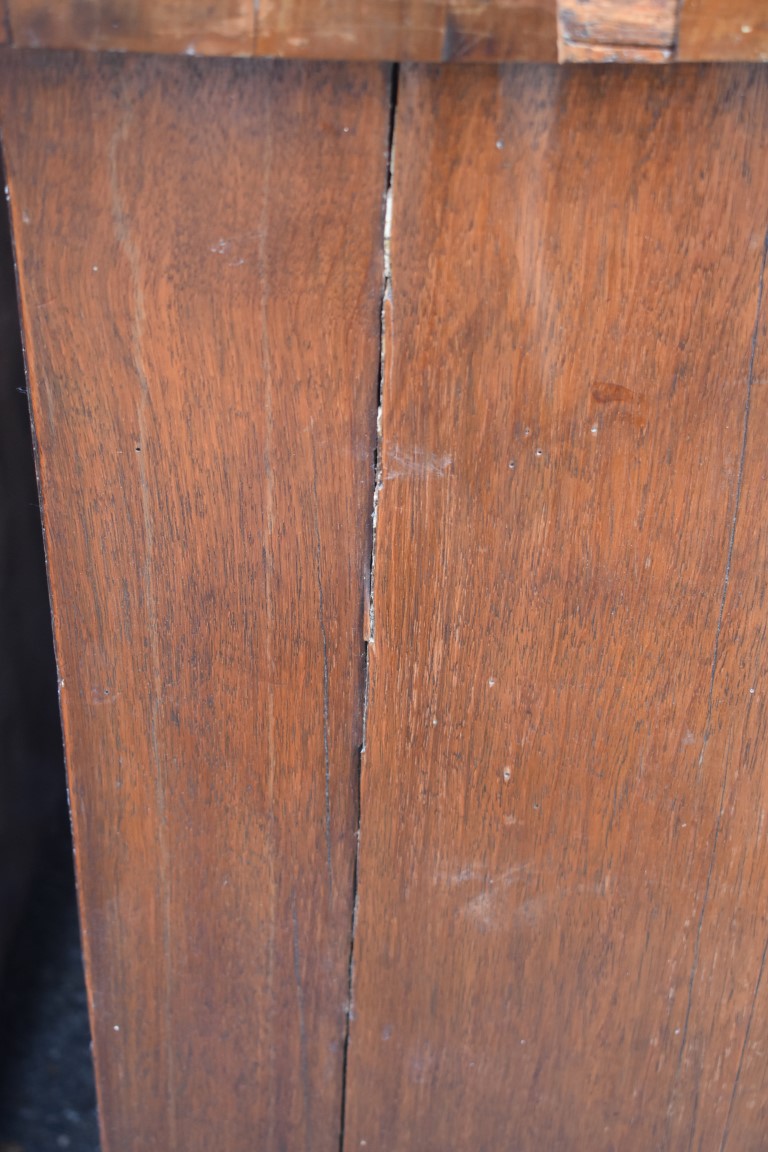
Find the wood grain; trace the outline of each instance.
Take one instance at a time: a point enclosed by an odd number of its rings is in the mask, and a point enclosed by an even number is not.
[[[255,6],[253,0],[54,0],[5,0],[8,6],[10,34],[14,44],[23,47],[131,51],[209,55],[251,55],[253,41]]]
[[[340,58],[426,61],[519,59],[533,61],[555,61],[557,40],[555,0],[498,0],[480,5],[462,0],[345,0],[263,0],[259,8],[257,54]]]
[[[768,1070],[764,1059],[768,1044],[768,868],[766,864],[766,817],[768,813],[768,642],[766,631],[768,536],[765,511],[765,487],[768,476],[768,324],[763,281],[761,305],[756,321],[745,396],[740,416],[742,449],[733,485],[736,494],[728,557],[727,584],[724,588],[700,771],[716,785],[714,829],[707,844],[708,870],[703,894],[693,909],[696,945],[686,1000],[687,1023],[681,1044],[672,1146],[696,1149],[714,1147],[724,1152],[763,1147],[768,1133]]]
[[[405,69],[398,106],[379,500],[367,736],[362,775],[359,886],[345,1148],[351,1151],[474,1149],[718,1149],[730,1109],[730,1148],[763,1147],[766,1115],[765,853],[763,847],[766,800],[764,499],[768,414],[754,341],[764,275],[768,169],[768,80],[759,70]]]
[[[595,58],[584,54],[581,45],[608,46],[616,49],[623,48],[621,59],[628,59],[633,47],[639,51],[630,58],[649,62],[649,58],[641,53],[643,49],[663,49],[668,51],[674,46],[678,0],[639,0],[635,3],[624,0],[558,0],[559,60],[577,62]],[[651,62],[658,62],[651,56]]]
[[[19,46],[124,50],[213,55],[222,54],[293,57],[315,59],[382,60],[515,59],[544,61],[557,59],[556,0],[500,0],[480,5],[464,0],[309,0],[215,0],[164,0],[160,4],[146,0],[66,0],[52,5],[48,0],[9,0],[12,41]]]
[[[679,60],[742,61],[768,60],[768,7],[763,0],[682,0],[679,21],[679,35],[678,56]]]
[[[27,53],[4,62],[0,99],[41,475],[105,1152],[241,1152],[338,1148],[350,944],[364,663],[363,591],[370,550],[370,508],[378,381],[382,209],[389,115],[387,69]]]

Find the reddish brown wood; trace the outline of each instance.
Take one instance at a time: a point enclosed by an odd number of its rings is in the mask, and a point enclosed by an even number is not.
[[[10,29],[14,44],[23,47],[98,49],[210,55],[251,55],[254,29],[254,0],[107,0],[7,0]]]
[[[678,57],[682,60],[765,60],[768,56],[768,5],[762,0],[682,0],[679,22],[679,38]]]
[[[379,498],[367,740],[363,769],[354,998],[347,1090],[346,1151],[478,1149],[675,1149],[762,1148],[766,1129],[765,855],[763,846],[766,799],[764,497],[768,416],[761,381],[762,290],[768,220],[768,79],[759,70],[601,71],[405,69],[398,108],[383,416],[383,479]]]
[[[676,1089],[673,1147],[700,1149],[714,1147],[723,1152],[762,1148],[768,1132],[768,1070],[764,1056],[768,1048],[768,868],[766,864],[766,818],[768,814],[768,638],[766,631],[768,556],[768,519],[764,510],[768,474],[768,366],[768,330],[763,283],[762,304],[755,326],[745,399],[741,415],[742,451],[730,485],[737,494],[729,545],[727,586],[722,597],[722,616],[713,665],[708,718],[700,775],[716,793],[712,805],[716,817],[706,845],[707,874],[703,892],[691,909],[696,945],[686,1000],[688,1027],[683,1029]]]
[[[34,54],[4,60],[0,101],[41,474],[105,1152],[235,1152],[338,1149],[357,811],[356,788],[363,701],[363,587],[370,554],[370,508],[378,374],[382,207],[389,111],[386,69]]]

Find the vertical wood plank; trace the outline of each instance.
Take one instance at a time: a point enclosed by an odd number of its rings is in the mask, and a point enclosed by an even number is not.
[[[363,686],[363,588],[370,551],[370,504],[378,374],[382,207],[389,113],[386,69],[28,54],[6,61],[2,84],[3,126],[43,494],[105,1152],[336,1150],[339,1136]]]
[[[768,88],[761,70],[563,71],[508,68],[480,71],[405,69],[398,106],[382,445],[367,743],[362,775],[358,921],[347,1099],[346,1150],[478,1148],[634,1150],[718,1147],[732,1093],[732,1148],[761,1147],[766,1129],[762,1082],[764,899],[765,726],[761,703],[747,691],[764,676],[762,483],[768,428],[752,355],[768,224]],[[748,397],[757,384],[749,427],[756,448],[744,467],[744,419]],[[732,794],[746,775],[745,794],[732,818]],[[726,1108],[708,1097],[718,1076]]]
[[[716,788],[714,829],[706,846],[708,869],[703,894],[695,909],[695,948],[686,1000],[687,1027],[683,1027],[675,1100],[673,1146],[695,1149],[717,1148],[721,1152],[762,1147],[768,1131],[768,1072],[764,1055],[768,1049],[768,868],[766,864],[766,822],[768,818],[768,522],[765,497],[768,466],[768,329],[765,302],[765,250],[759,314],[756,319],[741,422],[742,443],[735,483],[736,493],[728,555],[728,576],[721,602],[722,614],[713,661],[705,742],[702,748],[700,775],[710,777]]]

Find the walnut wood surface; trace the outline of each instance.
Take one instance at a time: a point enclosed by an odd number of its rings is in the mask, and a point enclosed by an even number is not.
[[[347,1089],[345,1150],[544,1149],[756,1149],[764,1146],[768,1108],[764,1054],[768,1039],[765,821],[768,658],[765,623],[768,445],[763,288],[768,220],[768,85],[759,69],[601,70],[407,68],[402,76],[397,114],[389,297],[367,737],[362,773],[358,924]]]
[[[351,928],[364,665],[363,621],[378,380],[382,213],[389,107],[386,69],[18,53],[3,64],[0,100],[41,476],[105,1152],[241,1152],[338,1148]]]

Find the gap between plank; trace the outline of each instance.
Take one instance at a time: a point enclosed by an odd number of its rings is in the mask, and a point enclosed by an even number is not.
[[[379,368],[377,380],[376,438],[373,461],[373,486],[371,498],[372,519],[371,552],[368,576],[370,582],[365,612],[366,665],[364,678],[362,738],[356,782],[357,800],[357,822],[353,879],[352,919],[350,937],[345,1031],[343,1049],[339,1141],[339,1152],[344,1152],[349,1042],[353,1008],[354,953],[358,908],[358,884],[361,822],[361,781],[363,756],[366,750],[370,673],[370,647],[374,642],[375,619],[374,594],[378,509],[382,477],[382,410],[385,363],[388,350],[386,346],[387,314],[391,299],[391,274],[390,247],[392,216],[392,194],[394,159],[394,143],[399,81],[399,65],[394,63],[391,70],[389,96],[390,110],[387,146],[387,161],[382,230],[383,258],[383,277],[380,313],[379,348]]]

